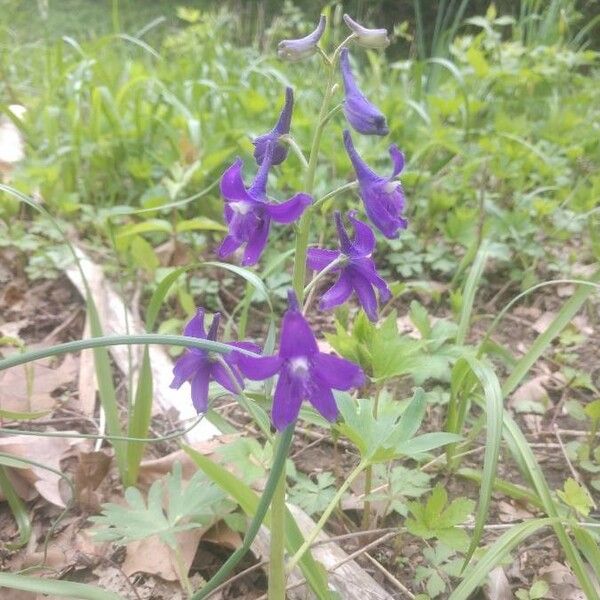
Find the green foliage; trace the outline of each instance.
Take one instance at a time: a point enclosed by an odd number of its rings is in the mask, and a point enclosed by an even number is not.
[[[289,497],[291,502],[304,510],[307,514],[312,515],[322,512],[332,500],[335,494],[335,479],[332,473],[325,472],[316,474],[315,481],[308,477],[300,475],[297,476],[295,485],[289,489]]]
[[[568,478],[565,483],[563,490],[557,490],[557,494],[567,505],[578,513],[584,516],[588,516],[591,510],[594,506],[594,502],[586,488],[581,485],[573,478]]]
[[[95,541],[110,541],[122,545],[156,535],[174,550],[178,547],[175,535],[180,532],[200,527],[207,527],[230,510],[230,506],[225,500],[225,495],[200,472],[195,473],[186,485],[182,486],[180,463],[176,463],[172,472],[167,477],[164,483],[160,480],[155,481],[150,488],[146,502],[138,488],[130,487],[125,490],[126,505],[109,503],[103,505],[101,515],[89,518],[95,524],[94,537]]]
[[[466,551],[469,544],[469,537],[464,529],[458,527],[467,519],[474,509],[475,504],[472,500],[463,497],[454,499],[448,504],[448,495],[443,486],[437,485],[424,505],[414,501],[408,503],[408,509],[411,515],[406,521],[407,530],[414,535],[426,539],[436,538],[451,548],[457,550]]]

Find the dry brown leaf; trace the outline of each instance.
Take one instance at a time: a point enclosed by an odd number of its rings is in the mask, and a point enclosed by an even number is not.
[[[105,452],[99,451],[94,451],[90,452],[78,452],[78,463],[74,477],[74,484],[76,493],[77,501],[81,509],[91,513],[95,513],[99,512],[102,499],[96,490],[108,473],[112,459]]]
[[[160,540],[158,536],[152,536],[143,540],[130,543],[126,547],[126,555],[122,567],[123,572],[128,576],[141,572],[158,576],[168,581],[175,581],[179,579],[179,575],[177,567],[177,562],[173,553],[169,546]],[[191,566],[199,543],[205,531],[204,527],[176,534],[182,562],[187,574]]]
[[[576,579],[568,567],[555,561],[548,566],[540,569],[540,578],[546,581],[550,588],[545,597],[551,600],[585,600],[585,595],[579,587]]]
[[[23,367],[17,367],[0,372],[0,408],[7,410],[19,412],[35,412],[51,409],[56,403],[56,399],[50,395],[57,389],[68,384],[74,380],[77,370],[78,358],[67,354],[58,367],[53,367],[50,359],[37,361],[29,364],[27,368]],[[27,388],[30,381],[31,389]]]
[[[202,540],[208,542],[233,550],[234,550],[241,546],[242,542],[240,534],[229,527],[222,521],[220,521],[213,526],[203,535]]]
[[[501,500],[498,505],[498,512],[499,520],[504,523],[509,523],[528,519],[532,518],[533,514],[525,509],[507,501]]]
[[[502,567],[495,567],[488,575],[485,590],[485,597],[489,600],[512,600],[513,596],[510,584],[506,575]]]
[[[551,379],[551,374],[543,374],[530,379],[516,389],[513,393],[508,405],[512,407],[518,412],[533,412],[542,414],[548,407],[549,399],[546,387],[549,383]]]
[[[179,450],[160,458],[143,461],[140,466],[138,481],[137,486],[142,489],[148,489],[153,482],[171,472],[174,464],[178,461],[182,467],[182,477],[184,481],[189,480],[198,469],[187,453],[183,450]],[[236,436],[225,435],[203,442],[191,443],[191,447],[204,455],[209,457],[214,454],[218,448],[230,442]]]
[[[78,440],[74,438],[62,438],[34,436],[11,436],[4,438],[0,438],[0,451],[9,455],[35,461],[60,471],[60,462]],[[8,468],[6,469],[18,495],[26,500],[32,500],[37,493],[53,504],[61,507],[65,507],[65,501],[61,495],[59,485],[61,478],[57,473],[35,466],[30,466],[26,468]],[[65,431],[66,435],[74,432]]]
[[[96,374],[93,350],[81,351],[79,359],[78,394],[80,409],[83,414],[89,417],[93,416],[96,403],[96,392],[98,388]],[[87,317],[82,336],[83,340],[91,336],[91,332],[89,320]]]

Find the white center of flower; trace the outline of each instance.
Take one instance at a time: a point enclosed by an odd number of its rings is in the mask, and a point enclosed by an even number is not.
[[[229,206],[232,210],[238,214],[243,215],[247,214],[251,209],[250,203],[241,201],[231,202],[230,201]]]
[[[303,377],[307,375],[309,370],[309,363],[307,358],[303,356],[295,357],[289,360],[289,364],[290,370],[292,374],[299,377]]]
[[[396,190],[398,185],[397,182],[393,181],[388,181],[383,187],[384,191],[388,194],[392,193]]]

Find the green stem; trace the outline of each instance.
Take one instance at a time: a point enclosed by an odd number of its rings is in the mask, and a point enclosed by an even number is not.
[[[193,595],[193,589],[191,585],[190,580],[188,576],[187,569],[184,562],[180,548],[177,546],[173,551],[177,568],[179,575],[180,582],[186,593],[189,598]]]
[[[271,505],[270,526],[271,541],[270,542],[270,556],[268,582],[268,600],[285,600],[286,577],[285,564],[285,522],[286,508],[285,504],[286,482],[286,478],[285,469],[283,469],[276,486]]]
[[[232,351],[232,347],[226,344],[198,338],[174,335],[146,334],[128,335],[103,336],[63,343],[46,348],[31,351],[16,355],[12,355],[0,361],[0,371],[36,360],[72,352],[76,352],[87,349],[118,345],[164,345],[181,346],[189,348],[197,348],[221,354],[227,354]],[[256,357],[256,354],[240,348],[236,348],[236,352]]]
[[[290,573],[301,559],[305,553],[313,543],[323,528],[331,514],[351,484],[362,471],[369,466],[368,460],[362,459],[359,463],[342,484],[329,504],[326,508],[318,522],[311,532],[308,535],[302,545],[290,560],[287,569]]]
[[[333,86],[336,70],[337,60],[342,49],[356,34],[352,34],[341,43],[335,51],[332,58],[327,65],[329,69],[325,91],[318,117],[316,130],[313,137],[305,179],[304,192],[308,194],[312,194],[314,186],[320,144],[323,131],[329,119],[328,113],[330,101],[334,91]],[[312,206],[304,212],[300,220],[296,238],[295,255],[293,277],[293,286],[300,303],[303,299],[303,291],[306,273],[306,258],[310,228]]]
[[[245,534],[242,544],[229,558],[212,578],[197,592],[189,600],[203,600],[228,578],[227,577],[249,550],[265,518],[280,479],[285,468],[286,461],[293,437],[294,423],[285,429],[278,438],[278,442],[269,477],[252,520]]]
[[[365,474],[365,478],[364,499],[362,521],[362,529],[367,531],[370,527],[371,507],[370,499],[369,501],[367,497],[371,494],[372,486],[372,465],[370,464],[366,467]],[[376,393],[373,405],[373,417],[376,421],[378,414],[378,408],[381,389],[379,388]]]

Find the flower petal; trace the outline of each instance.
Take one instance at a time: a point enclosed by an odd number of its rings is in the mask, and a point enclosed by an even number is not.
[[[377,273],[374,261],[370,258],[365,258],[353,264],[353,267],[361,272],[370,283],[378,289],[379,295],[379,303],[382,304],[390,300],[392,294],[385,280]]]
[[[221,386],[232,393],[239,394],[244,387],[244,381],[237,368],[233,364],[229,364],[231,372],[233,373],[235,380],[232,380],[232,378],[223,365],[218,362],[211,363],[211,375]]]
[[[171,388],[175,389],[179,389],[184,382],[192,378],[194,374],[202,365],[206,359],[204,354],[199,352],[193,352],[190,350],[186,350],[183,355],[178,358],[173,368],[174,379],[170,385]]]
[[[307,252],[307,265],[311,270],[322,271],[335,260],[339,258],[341,254],[339,251],[335,250],[316,248],[309,248]]]
[[[348,49],[344,48],[341,53],[340,58],[340,64],[345,91],[345,97],[343,109],[347,119],[353,128],[360,133],[367,135],[378,135],[383,136],[389,133],[385,117],[363,94],[358,87],[351,72]]]
[[[256,201],[266,201],[266,190],[268,179],[269,171],[273,163],[273,157],[275,145],[276,145],[273,140],[268,140],[265,146],[264,154],[257,173],[251,185],[248,189],[248,194]]]
[[[193,404],[197,412],[200,413],[206,412],[208,405],[208,392],[211,369],[211,365],[206,361],[204,361],[192,379],[191,384],[191,395]]]
[[[278,356],[273,356],[251,357],[246,355],[236,354],[235,362],[244,376],[250,380],[261,381],[269,378],[275,375],[281,368],[284,362],[282,358]]]
[[[290,40],[284,40],[279,43],[277,53],[280,58],[294,62],[298,61],[313,54],[317,51],[317,44],[321,37],[325,29],[326,21],[326,17],[321,14],[317,28],[310,34],[302,38]]]
[[[206,339],[207,335],[205,331],[204,324],[205,313],[204,309],[201,307],[197,309],[196,314],[186,325],[183,332],[185,336]]]
[[[272,409],[272,417],[273,423],[277,430],[281,431],[296,420],[305,393],[303,380],[292,376],[287,369],[283,369],[280,374],[275,390]]]
[[[348,217],[354,228],[354,237],[352,241],[352,251],[351,258],[357,258],[369,256],[374,252],[376,242],[374,233],[368,225],[362,221],[355,218],[356,211],[349,211]]]
[[[348,27],[356,34],[357,38],[358,44],[367,48],[380,49],[387,47],[390,43],[386,29],[375,29],[367,28],[356,22],[348,15],[344,13],[343,18]]]
[[[344,130],[343,137],[344,145],[348,155],[353,165],[361,189],[365,184],[382,181],[383,179],[372,170],[362,159],[357,152],[354,146],[350,132],[348,130]]]
[[[367,278],[365,278],[363,274],[356,270],[353,270],[351,277],[352,285],[358,297],[360,303],[368,317],[372,322],[376,322],[378,317],[377,310],[377,300],[371,284]]]
[[[221,193],[226,201],[240,201],[242,200],[253,201],[246,188],[241,173],[243,165],[241,158],[237,158],[233,164],[225,171],[221,179],[220,186]]]
[[[261,348],[256,344],[252,342],[241,340],[243,341],[235,341],[227,342],[228,345],[233,347],[238,348],[252,352],[256,354],[261,354]],[[236,359],[239,353],[233,352],[227,356]]]
[[[389,153],[393,163],[393,170],[391,175],[390,180],[396,177],[403,169],[405,165],[405,158],[404,153],[400,150],[396,144],[392,144],[389,148]]]
[[[391,192],[385,190],[385,186],[391,182],[384,183],[364,186],[361,190],[361,194],[367,215],[373,224],[388,238],[392,239],[397,238],[400,229],[405,229],[407,225],[406,221],[401,215],[401,206],[403,205],[404,197],[398,184]]]
[[[331,388],[345,391],[363,386],[365,382],[365,377],[363,371],[359,366],[352,362],[334,355],[323,353],[319,353],[313,362],[313,372],[316,378]]]
[[[218,256],[221,258],[225,258],[233,253],[242,245],[242,241],[237,239],[231,235],[227,235],[223,240],[220,245],[218,249]]]
[[[257,263],[265,247],[268,237],[270,223],[270,219],[266,216],[259,221],[258,226],[249,239],[247,244],[242,262],[242,266],[249,266]]]
[[[290,128],[293,106],[293,91],[291,87],[286,87],[285,103],[275,127],[269,132],[256,138],[253,142],[255,148],[254,155],[256,162],[260,165],[263,161],[267,145],[270,142],[275,144],[273,154],[272,165],[277,165],[282,163],[288,155],[288,145],[279,142],[279,137],[290,132]]]
[[[319,308],[322,310],[329,310],[344,303],[348,299],[352,292],[352,284],[349,276],[346,270],[344,269],[336,283],[326,292],[323,295],[319,303]]]
[[[216,341],[218,333],[218,329],[220,321],[221,316],[219,312],[213,314],[213,319],[211,323],[207,337],[207,339],[212,341]]]
[[[286,311],[282,322],[279,354],[283,359],[293,358],[299,356],[309,357],[318,352],[318,349],[315,337],[308,323],[300,311],[297,307],[292,307]]]
[[[338,410],[332,390],[327,386],[315,384],[313,384],[308,391],[308,399],[315,409],[326,419],[332,422],[336,420],[338,414]]]
[[[279,223],[291,223],[298,219],[304,211],[312,202],[312,197],[303,193],[298,193],[288,200],[281,203],[270,203],[265,205],[265,210],[273,220]]]

